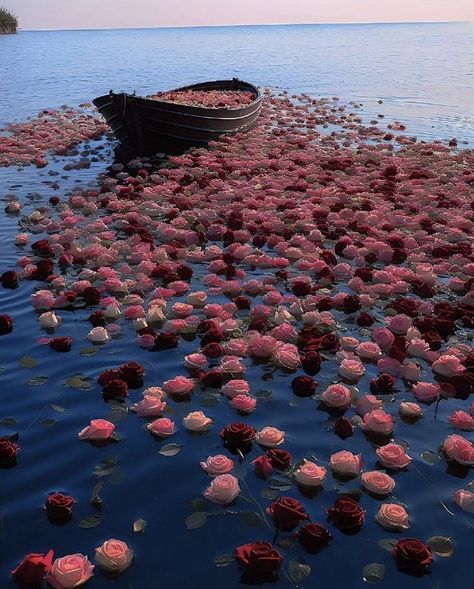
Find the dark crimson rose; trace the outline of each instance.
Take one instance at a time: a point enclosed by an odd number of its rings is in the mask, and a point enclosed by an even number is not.
[[[40,586],[46,574],[51,571],[54,557],[54,552],[51,548],[46,555],[31,553],[26,555],[23,560],[11,573],[13,579],[21,589],[35,589]]]
[[[48,257],[54,256],[54,252],[49,241],[46,239],[41,239],[31,244],[31,249],[35,251],[38,255]]]
[[[202,335],[203,334],[204,334],[210,329],[217,326],[215,322],[211,320],[206,319],[206,320],[201,321],[198,325],[196,330],[198,334]]]
[[[119,372],[120,371],[116,370],[107,369],[101,373],[97,381],[99,385],[104,386],[109,382],[113,380],[121,378],[120,377]]]
[[[393,250],[392,257],[392,263],[395,264],[400,264],[404,262],[407,259],[408,255],[406,251],[404,249],[400,248],[396,248]]]
[[[298,533],[298,538],[299,542],[308,553],[316,553],[328,544],[332,538],[331,534],[321,524],[315,523],[309,523],[301,528]]]
[[[321,362],[322,360],[320,354],[316,351],[309,351],[302,355],[301,356],[301,361],[303,369],[309,374],[314,374],[318,373],[321,367]]]
[[[337,259],[333,252],[332,252],[328,250],[324,250],[321,254],[321,259],[322,257],[323,261],[330,265],[334,265],[337,264]]]
[[[172,332],[161,332],[156,335],[154,342],[154,346],[152,349],[156,351],[168,349],[178,346],[179,340],[178,335]]]
[[[251,307],[251,300],[248,298],[244,296],[239,296],[234,299],[235,306],[236,305],[239,310],[249,310]]]
[[[221,431],[219,435],[223,441],[228,447],[236,449],[247,446],[254,440],[256,432],[254,428],[243,423],[234,422],[228,425],[223,429]]]
[[[124,380],[130,387],[135,388],[142,385],[142,380],[144,373],[144,367],[140,364],[136,362],[128,362],[119,366],[118,371],[120,375],[120,378]]]
[[[261,541],[240,546],[235,549],[235,555],[237,561],[244,571],[244,574],[248,581],[255,583],[261,583],[265,581],[270,581],[275,579],[283,561],[282,555],[275,549],[271,543]]]
[[[266,238],[264,236],[260,235],[255,235],[252,240],[253,245],[258,248],[260,248],[264,246],[266,242]]]
[[[53,263],[48,259],[43,259],[38,261],[36,265],[36,269],[31,273],[31,279],[38,280],[44,280],[53,278],[52,274],[54,267]]]
[[[54,206],[60,203],[60,198],[56,196],[51,196],[49,199],[49,203]]]
[[[291,384],[292,388],[294,394],[300,397],[310,397],[315,393],[317,384],[315,380],[310,376],[299,376],[294,378]]]
[[[364,256],[364,260],[369,264],[372,264],[376,262],[377,261],[377,257],[375,253],[374,252],[370,252]]]
[[[398,313],[406,315],[410,317],[417,317],[419,310],[419,302],[414,299],[400,297],[395,301],[389,304],[388,306],[395,309]]]
[[[217,358],[223,355],[224,354],[224,350],[222,346],[218,343],[217,342],[213,342],[208,344],[202,348],[202,353],[208,358]]]
[[[182,264],[178,266],[176,270],[178,275],[181,280],[188,280],[192,277],[193,273],[193,272],[192,268],[186,265]]]
[[[332,351],[334,352],[340,349],[340,343],[338,338],[336,334],[331,332],[326,334],[321,337],[319,341],[320,343],[321,349],[328,351]]]
[[[353,313],[359,310],[361,307],[360,298],[356,295],[349,295],[343,298],[343,309],[344,313],[349,314]]]
[[[271,461],[269,457],[265,455],[261,455],[255,459],[252,463],[254,467],[255,472],[258,477],[262,479],[266,479],[273,474],[273,466]]]
[[[276,469],[281,471],[285,471],[291,466],[292,458],[291,454],[288,451],[276,448],[267,451],[267,455],[271,462],[272,466]]]
[[[60,352],[67,352],[71,350],[72,338],[67,336],[58,337],[51,339],[48,343],[49,347],[54,350]]]
[[[219,369],[215,368],[210,370],[206,372],[201,376],[200,380],[203,385],[215,388],[218,388],[222,386],[223,378],[223,374]]]
[[[320,299],[318,303],[317,304],[317,310],[320,311],[328,311],[332,309],[333,307],[332,299],[328,297],[323,297],[325,298]]]
[[[268,514],[272,516],[275,526],[279,529],[285,531],[290,531],[297,525],[309,517],[301,503],[295,498],[285,496],[279,498],[270,505],[266,510]]]
[[[392,554],[395,559],[398,569],[415,574],[423,573],[426,569],[433,561],[431,548],[418,539],[409,538],[399,540],[393,549]]]
[[[12,466],[16,463],[16,457],[19,451],[19,446],[8,439],[9,438],[5,438],[0,438],[0,467],[8,468]]]
[[[363,267],[361,268],[357,268],[354,272],[354,276],[357,277],[361,278],[365,283],[372,281],[373,277],[373,272],[371,268],[367,267]]]
[[[337,500],[336,501],[333,507],[328,510],[328,517],[331,522],[342,531],[351,531],[356,530],[363,525],[365,518],[365,512],[356,501],[351,498],[344,496]]]
[[[99,290],[97,288],[93,287],[87,287],[82,291],[81,295],[88,305],[94,305],[98,303],[99,303],[101,295]]]
[[[91,324],[95,327],[102,326],[100,327],[105,327],[106,323],[106,319],[103,311],[95,311],[90,315],[88,319]]]
[[[436,292],[431,286],[426,283],[421,281],[413,282],[413,287],[412,289],[415,294],[420,297],[425,298],[430,298],[434,296]]]
[[[361,327],[367,327],[371,326],[374,322],[374,321],[373,317],[369,314],[364,312],[359,315],[356,320],[357,325]]]
[[[335,434],[344,439],[353,435],[355,429],[351,422],[346,417],[342,416],[337,419],[335,423],[334,430]]]
[[[423,334],[423,339],[429,344],[430,350],[436,351],[440,349],[442,344],[442,340],[439,334],[435,332],[425,332],[427,333]]]
[[[370,389],[371,393],[375,395],[380,394],[387,394],[392,392],[397,378],[385,373],[381,373],[378,377],[371,380],[370,383]]]
[[[0,281],[3,287],[7,289],[11,289],[12,290],[18,288],[19,284],[18,283],[18,274],[13,270],[11,271],[7,271],[0,275]]]
[[[293,283],[291,287],[291,291],[297,296],[303,296],[308,295],[311,291],[312,286],[310,282],[302,279],[296,279]]]
[[[217,326],[213,325],[208,330],[202,337],[201,342],[202,347],[203,347],[210,343],[219,343],[224,337],[223,333]]]
[[[257,331],[262,332],[267,328],[267,323],[266,319],[257,317],[257,318],[252,319],[248,327],[249,330],[253,330]]]
[[[434,330],[439,333],[442,338],[446,339],[455,332],[456,328],[454,321],[448,318],[444,318],[436,317],[434,320]]]
[[[111,380],[106,383],[103,388],[103,396],[105,400],[116,399],[123,399],[128,396],[128,387],[127,383],[123,380],[118,378],[118,379]]]
[[[47,516],[50,522],[56,524],[64,524],[71,519],[74,502],[74,498],[59,492],[55,492],[48,495],[45,505]]]
[[[0,314],[0,335],[5,335],[11,333],[13,330],[13,323],[12,318],[8,315],[4,314]]]

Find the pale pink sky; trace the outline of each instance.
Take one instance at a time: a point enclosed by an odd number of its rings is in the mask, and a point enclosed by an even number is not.
[[[468,0],[76,0],[1,0],[1,4],[17,13],[22,28],[56,29],[61,28],[123,28],[171,26],[188,26],[232,24],[369,22],[438,21],[474,20],[474,0]]]

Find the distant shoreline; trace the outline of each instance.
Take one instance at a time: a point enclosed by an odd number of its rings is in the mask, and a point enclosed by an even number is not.
[[[71,28],[49,29],[36,29],[22,28],[18,31],[30,32],[93,31],[128,30],[150,30],[173,29],[204,29],[227,28],[246,28],[269,27],[273,26],[278,27],[286,27],[335,26],[360,26],[383,25],[418,25],[453,24],[472,23],[473,21],[464,21],[455,20],[451,21],[399,21],[395,22],[391,21],[381,22],[338,22],[292,23],[275,23],[253,24],[230,24],[208,25],[190,25],[186,26],[182,25],[171,26],[171,25],[151,27],[116,27],[104,28],[100,27],[94,28]]]

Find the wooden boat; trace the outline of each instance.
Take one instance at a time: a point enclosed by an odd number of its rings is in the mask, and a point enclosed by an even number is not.
[[[262,98],[260,91],[254,85],[234,78],[229,80],[207,82],[178,88],[174,92],[190,90],[205,91],[217,90],[250,91],[254,96],[254,100],[241,108],[218,108],[198,107],[151,99],[124,93],[117,94],[113,92],[93,100],[94,104],[105,118],[118,140],[126,147],[132,149],[137,153],[145,153],[154,151],[177,152],[182,151],[192,146],[204,146],[223,135],[249,130],[256,122],[261,108]]]

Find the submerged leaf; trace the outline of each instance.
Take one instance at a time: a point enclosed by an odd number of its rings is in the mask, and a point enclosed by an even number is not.
[[[428,450],[421,452],[421,457],[430,464],[434,465],[440,461],[441,459],[441,455],[440,457],[439,453]]]
[[[432,550],[437,555],[445,558],[450,557],[454,554],[454,548],[452,543],[450,539],[446,537],[442,536],[432,536],[427,540],[427,544]]]
[[[78,522],[78,527],[83,528],[90,528],[98,526],[103,520],[103,516],[101,515],[92,515]]]
[[[268,487],[266,487],[262,489],[261,494],[262,497],[271,501],[275,500],[279,495],[278,491],[275,489]]]
[[[29,356],[23,356],[19,361],[20,366],[24,368],[34,368],[36,365],[36,361],[33,357]]]
[[[264,522],[260,514],[254,511],[244,511],[240,513],[240,515],[242,520],[248,525],[254,527],[260,527],[264,525]]]
[[[296,583],[303,581],[311,572],[311,566],[301,559],[291,559],[288,565],[288,570],[290,578]]]
[[[378,542],[378,545],[383,549],[389,552],[392,552],[393,548],[394,548],[398,541],[397,539],[393,538],[384,538]]]
[[[11,426],[16,425],[17,421],[14,417],[7,417],[0,419],[0,425],[7,426]]]
[[[28,384],[32,386],[40,386],[44,384],[48,381],[48,377],[44,376],[35,376],[37,377],[32,377],[28,380]]]
[[[50,427],[56,424],[57,422],[57,420],[52,418],[51,418],[44,420],[42,423],[42,425],[46,427]]]
[[[385,574],[385,565],[377,563],[370,563],[364,567],[362,572],[363,580],[369,583],[378,583],[384,578]]]
[[[205,511],[207,508],[209,504],[208,503],[205,499],[201,498],[199,498],[192,500],[189,504],[189,509],[192,511]]]
[[[204,526],[207,520],[207,512],[198,511],[190,515],[186,519],[186,526],[188,530],[200,528],[200,527]]]
[[[93,506],[99,509],[102,503],[102,500],[99,494],[103,486],[103,482],[99,481],[93,488],[90,502]]]
[[[73,388],[78,389],[88,390],[92,388],[92,383],[88,382],[87,378],[82,375],[78,374],[70,377],[65,381],[66,386]]]
[[[161,455],[170,457],[173,456],[177,455],[181,450],[182,449],[182,445],[173,443],[171,443],[164,446],[160,449],[158,453]]]
[[[133,522],[133,531],[136,533],[140,533],[144,531],[147,526],[147,521],[143,519],[139,519]]]
[[[55,411],[61,413],[62,413],[66,410],[63,407],[55,404],[51,404],[51,408]]]
[[[85,347],[87,348],[82,348],[80,351],[80,355],[85,356],[90,356],[95,354],[99,351],[98,348],[94,347]]]
[[[232,554],[224,554],[219,556],[214,559],[214,563],[219,567],[224,567],[230,565],[235,559],[234,555]]]

